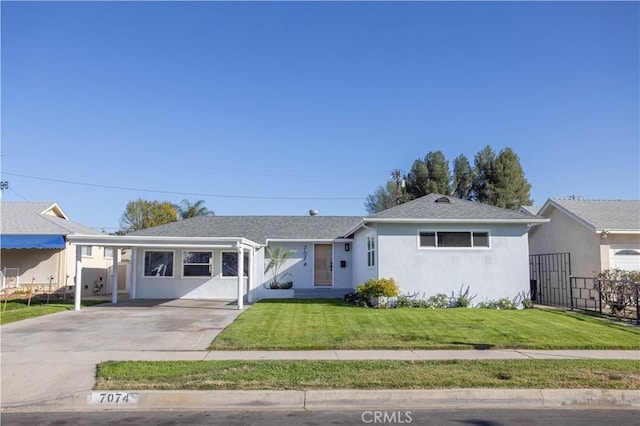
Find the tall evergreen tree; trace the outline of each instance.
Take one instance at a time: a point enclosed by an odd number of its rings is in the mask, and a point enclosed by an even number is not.
[[[429,181],[429,174],[426,163],[421,159],[416,159],[413,164],[410,171],[405,177],[406,193],[410,199],[415,199],[427,194]]]
[[[474,156],[474,176],[472,188],[473,198],[475,200],[482,203],[491,204],[491,186],[495,181],[495,164],[496,158],[494,150],[489,146],[487,145]]]
[[[475,155],[473,168],[464,155],[459,155],[454,161],[453,174],[450,173],[449,164],[441,151],[429,151],[423,160],[419,159],[415,160],[410,171],[406,176],[406,193],[399,200],[403,202],[433,193],[439,193],[510,209],[516,209],[523,205],[531,204],[530,193],[531,186],[526,179],[518,157],[511,148],[505,148],[497,155],[491,146],[487,145]],[[365,204],[367,211],[372,214],[394,206],[397,198],[395,181],[391,180],[384,186],[379,186],[375,193],[368,195]]]
[[[406,177],[406,189],[408,196],[412,199],[418,198],[433,193],[438,193],[446,195],[451,195],[450,178],[451,180],[449,165],[444,155],[441,151],[429,151],[423,160],[419,159],[415,160],[410,171]]]
[[[510,209],[517,209],[523,205],[531,205],[530,192],[531,186],[526,179],[518,156],[512,149],[507,147],[502,150],[498,155],[495,161],[495,179],[489,183],[489,191],[491,195],[491,204],[500,207]]]
[[[453,182],[452,195],[462,199],[468,200],[472,200],[472,192],[474,175],[468,159],[464,155],[460,155],[454,160],[453,169]]]
[[[449,164],[444,155],[441,151],[436,151],[434,152],[429,152],[425,158],[425,162],[428,173],[427,193],[425,195],[432,193],[436,193],[446,195],[451,195],[451,187],[450,183],[451,177],[449,166]]]

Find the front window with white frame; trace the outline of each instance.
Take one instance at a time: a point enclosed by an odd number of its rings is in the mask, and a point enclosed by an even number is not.
[[[419,248],[490,248],[489,231],[419,231],[418,240],[418,244]]]
[[[92,246],[81,246],[81,252],[82,256],[87,257],[92,257]]]
[[[238,251],[233,252],[222,252],[222,277],[238,277]],[[248,278],[248,271],[249,269],[248,264],[249,262],[248,257],[248,253],[244,252],[243,256],[244,264],[244,276]]]
[[[368,267],[374,267],[375,265],[375,259],[376,255],[375,248],[375,241],[376,243],[375,235],[371,235],[367,236],[367,263]]]
[[[213,253],[209,251],[183,251],[183,277],[212,277],[212,265]]]
[[[173,265],[174,255],[173,251],[146,251],[144,254],[144,277],[173,277]]]

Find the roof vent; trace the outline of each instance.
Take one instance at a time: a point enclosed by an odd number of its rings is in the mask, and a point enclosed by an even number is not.
[[[444,196],[435,200],[436,203],[450,203],[450,199]]]
[[[309,211],[309,215],[312,216],[316,216],[318,215],[318,211],[316,210],[312,210],[314,209],[310,210]]]

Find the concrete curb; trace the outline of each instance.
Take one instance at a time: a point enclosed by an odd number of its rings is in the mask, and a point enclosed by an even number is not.
[[[485,408],[568,409],[640,409],[640,392],[623,390],[576,389],[441,389],[437,390],[319,390],[297,391],[123,391],[96,391],[79,393],[69,397],[28,405],[3,407],[1,412],[126,411],[248,410],[314,410],[423,409]]]

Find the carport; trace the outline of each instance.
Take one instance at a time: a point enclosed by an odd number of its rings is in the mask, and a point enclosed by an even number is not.
[[[192,237],[125,236],[103,235],[68,235],[68,241],[76,246],[76,260],[75,264],[76,280],[74,299],[74,307],[76,311],[80,311],[81,298],[82,266],[82,246],[94,246],[111,247],[118,251],[122,249],[131,249],[131,258],[129,299],[138,299],[138,272],[145,259],[140,259],[139,250],[170,250],[171,253],[180,252],[184,250],[199,250],[211,252],[225,250],[237,253],[237,271],[252,271],[246,275],[248,289],[254,288],[254,267],[255,251],[259,249],[260,245],[244,238]],[[243,309],[245,273],[237,272],[237,303],[238,309]],[[112,303],[118,304],[118,296],[117,291],[112,291]],[[113,289],[117,289],[117,274],[114,275]],[[114,256],[114,269],[117,270],[118,262],[117,256]],[[179,282],[185,277],[176,277],[175,281]],[[245,253],[247,253],[248,265],[245,265]],[[247,291],[250,303],[251,293]]]

